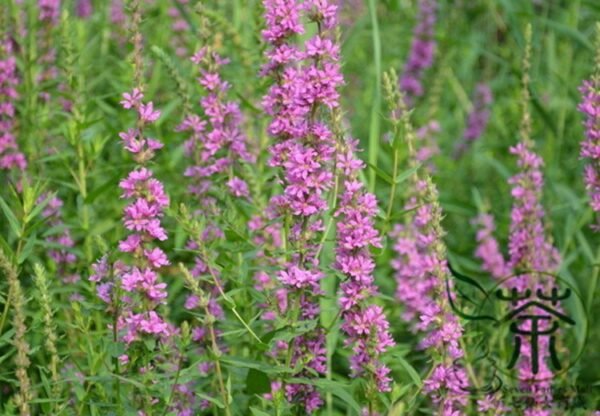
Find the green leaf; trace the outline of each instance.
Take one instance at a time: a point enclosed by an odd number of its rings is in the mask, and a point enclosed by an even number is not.
[[[224,405],[220,399],[198,392],[194,393],[199,397],[212,403],[221,409],[224,409]]]
[[[592,43],[587,39],[585,35],[578,31],[574,28],[568,26],[560,22],[541,17],[538,17],[538,21],[539,20],[558,33],[570,38],[574,41],[578,43],[585,48],[590,51],[594,51],[594,47]]]
[[[2,236],[0,234],[0,249],[2,249],[7,257],[11,259],[15,258],[14,257],[14,253],[11,248],[10,246]]]
[[[57,194],[55,193],[48,193],[46,197],[41,203],[37,204],[36,205],[34,209],[28,214],[25,221],[27,224],[41,212],[48,204],[51,200]]]
[[[250,410],[253,416],[271,416],[271,415],[261,410],[257,409],[254,407],[250,407]]]
[[[28,238],[26,243],[21,252],[17,261],[19,265],[23,263],[30,255],[37,242],[37,239],[32,236],[32,237]]]
[[[117,173],[117,174],[112,176],[111,178],[101,185],[89,193],[88,194],[85,200],[85,204],[90,204],[94,202],[97,197],[109,190],[113,189],[118,180],[121,176],[121,173]]]
[[[260,395],[271,392],[271,382],[267,374],[262,371],[251,368],[248,372],[246,379],[246,390],[247,394],[255,395],[254,394]]]
[[[125,350],[125,345],[121,342],[111,342],[108,344],[107,351],[108,355],[112,357],[118,357],[123,354],[124,354]]]
[[[394,355],[394,359],[398,361],[398,362],[407,373],[410,377],[413,382],[418,386],[422,386],[422,380],[420,376],[413,366],[402,356],[398,355]]]
[[[275,366],[271,365],[258,361],[256,361],[239,357],[234,357],[228,356],[220,359],[223,364],[230,366],[234,368],[246,368],[258,370],[263,372],[267,374],[275,374],[290,373],[293,371],[292,369],[280,366]]]
[[[397,184],[399,184],[405,181],[417,172],[417,171],[421,166],[421,164],[417,164],[417,165],[401,173],[396,177],[395,182]]]
[[[0,206],[12,230],[18,238],[21,236],[20,226],[18,221],[16,217],[12,211],[6,203],[2,197],[0,197]]]
[[[394,181],[391,176],[390,176],[382,170],[378,168],[378,167],[371,163],[367,163],[368,167],[372,169],[376,174],[379,177],[384,180],[389,184],[393,184]]]

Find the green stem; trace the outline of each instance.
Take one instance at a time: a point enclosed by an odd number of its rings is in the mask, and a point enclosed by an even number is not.
[[[379,142],[380,131],[379,118],[381,110],[381,43],[377,18],[375,0],[368,0],[369,11],[371,19],[373,47],[375,70],[373,103],[371,109],[371,114],[369,138],[368,149],[368,159],[371,166],[377,166]],[[374,169],[369,170],[369,191],[374,194],[376,183],[376,173]]]
[[[393,157],[393,171],[392,182],[386,215],[386,221],[390,221],[391,214],[394,204],[397,182],[398,168],[399,151],[397,146],[394,146]]]
[[[226,388],[224,383],[222,370],[220,364],[220,351],[216,340],[216,336],[212,322],[209,322],[207,325],[209,331],[214,357],[215,369],[220,391],[222,398],[224,407],[225,415],[227,416],[231,416],[231,411],[229,407],[229,395]],[[210,316],[210,312],[206,306],[204,309],[206,316]]]

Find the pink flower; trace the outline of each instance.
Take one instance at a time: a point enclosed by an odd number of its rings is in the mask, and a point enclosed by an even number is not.
[[[235,177],[226,182],[232,194],[237,197],[248,197],[249,193],[248,186],[245,181],[239,178]]]
[[[123,100],[119,103],[126,109],[137,108],[140,104],[144,96],[142,92],[138,88],[134,88],[132,92],[123,94]]]
[[[133,252],[137,250],[142,244],[142,239],[140,235],[138,234],[131,234],[124,240],[119,243],[119,249],[123,252]]]
[[[146,104],[140,104],[138,109],[139,116],[142,121],[147,123],[151,123],[155,121],[159,118],[161,114],[159,110],[154,110],[152,101]]]
[[[143,251],[146,258],[153,268],[158,268],[169,265],[170,263],[165,253],[159,248],[156,247],[150,250],[147,249]]]

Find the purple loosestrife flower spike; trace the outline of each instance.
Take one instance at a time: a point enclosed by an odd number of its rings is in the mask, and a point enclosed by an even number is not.
[[[14,55],[13,44],[9,38],[0,38],[0,169],[22,173],[27,168],[27,161],[25,155],[20,151],[15,133],[16,110],[15,106],[15,102],[18,98],[17,88],[19,83],[19,78],[17,74],[16,59]]]
[[[122,198],[129,199],[130,203],[125,207],[123,222],[130,235],[119,243],[119,250],[132,258],[134,264],[121,266],[117,276],[121,281],[121,286],[130,302],[129,307],[120,317],[119,323],[120,329],[125,329],[124,341],[129,344],[148,335],[158,338],[170,336],[172,329],[154,309],[167,297],[166,284],[159,281],[158,269],[170,264],[166,254],[156,245],[156,241],[163,241],[167,239],[167,234],[161,223],[163,212],[170,202],[161,182],[155,178],[153,172],[145,166],[153,157],[156,150],[163,146],[158,140],[145,137],[144,128],[158,119],[160,112],[154,109],[152,102],[143,104],[143,93],[136,87],[132,92],[123,94],[122,106],[136,113],[138,120],[136,128],[120,135],[123,140],[124,148],[131,153],[138,166],[127,175],[119,184],[122,191]]]
[[[204,301],[195,292],[187,297],[184,307],[188,309],[197,309],[203,301],[209,303],[204,309],[218,321],[225,319],[225,314],[217,299],[221,292],[218,271],[211,268],[207,263],[205,249],[198,246],[206,242],[224,237],[224,233],[219,227],[219,218],[222,213],[219,208],[219,195],[229,194],[236,198],[250,199],[249,185],[241,178],[241,163],[254,163],[256,157],[247,150],[247,138],[243,130],[244,120],[237,102],[228,99],[230,84],[221,78],[222,67],[229,61],[222,57],[210,46],[204,46],[190,58],[198,68],[199,74],[197,80],[206,95],[200,100],[203,115],[187,114],[176,130],[189,132],[190,137],[184,144],[185,153],[191,162],[183,174],[191,181],[187,191],[192,200],[199,203],[194,215],[206,219],[206,224],[200,235],[193,236],[188,243],[188,247],[193,250],[198,250],[203,254],[196,257],[194,266],[191,271],[191,276],[196,279],[209,275],[209,282],[195,282],[203,291]],[[221,333],[216,329],[208,331],[204,327],[193,328],[193,340],[200,345],[201,350],[207,351],[213,348],[210,334],[218,337]],[[214,363],[209,361],[199,363],[200,372],[206,373],[213,371]],[[220,183],[223,192],[215,192]]]
[[[585,138],[581,143],[581,147],[580,156],[587,161],[584,170],[584,180],[585,186],[590,198],[590,204],[595,214],[594,222],[592,226],[595,231],[600,232],[600,24],[596,27],[597,33],[597,52],[595,73],[590,80],[584,81],[580,89],[582,96],[582,101],[578,108],[584,116]]]
[[[264,0],[266,28],[261,33],[269,46],[266,54],[268,61],[260,72],[275,81],[263,99],[263,108],[272,118],[267,130],[276,141],[270,148],[270,165],[279,169],[284,192],[271,199],[269,210],[277,218],[289,225],[288,245],[291,255],[277,275],[281,286],[277,291],[281,313],[288,319],[307,321],[318,319],[319,313],[320,280],[324,277],[317,253],[321,235],[324,231],[322,215],[328,208],[326,194],[333,184],[332,166],[335,149],[335,140],[329,126],[324,122],[323,114],[337,107],[339,98],[338,87],[343,83],[339,60],[339,45],[332,39],[337,23],[337,7],[326,0]],[[325,335],[321,326],[279,346],[286,351],[286,365],[306,367],[321,375],[326,372]],[[315,387],[307,384],[283,384],[274,390],[282,389],[289,402],[298,403],[310,414],[324,403]],[[317,33],[306,41],[303,50],[296,46],[294,37],[305,32],[302,16],[308,21],[317,23]],[[303,368],[297,376],[311,377],[311,373]]]
[[[510,149],[511,153],[517,155],[520,172],[508,181],[512,186],[513,206],[511,214],[511,220],[509,244],[509,265],[515,274],[522,270],[530,270],[551,273],[557,271],[560,261],[559,253],[546,237],[543,222],[545,212],[541,204],[543,177],[540,169],[543,164],[542,158],[533,152],[531,141],[525,140]],[[523,340],[518,368],[522,387],[530,392],[533,403],[525,412],[526,415],[539,416],[552,414],[547,408],[552,399],[550,391],[552,376],[552,372],[548,366],[548,337],[543,337],[538,343],[540,364],[538,374],[533,374],[531,366],[532,349],[528,339]],[[520,291],[528,288],[534,290],[540,289],[545,290],[553,283],[545,281],[545,276],[534,272],[525,274],[521,272],[511,285]],[[526,322],[519,327],[525,330],[530,323]],[[539,328],[544,331],[546,323]]]
[[[405,208],[411,210],[404,223],[396,226],[392,234],[396,241],[394,248],[398,257],[392,261],[392,266],[396,271],[397,289],[396,296],[404,305],[404,319],[412,322],[412,331],[425,334],[419,347],[430,350],[434,358],[433,368],[424,383],[424,390],[439,408],[439,413],[445,415],[462,414],[468,402],[467,388],[469,383],[464,369],[458,362],[464,355],[460,342],[463,330],[462,325],[452,311],[446,297],[446,283],[449,272],[446,261],[446,249],[443,241],[444,231],[441,226],[442,214],[437,191],[426,169],[413,173],[411,181],[412,188]],[[387,92],[392,96],[387,100],[397,106],[391,113],[395,123],[403,123],[410,158],[412,167],[417,165],[417,151],[415,144],[416,140],[404,98],[400,90]],[[394,72],[389,85],[397,85]]]
[[[511,220],[509,246],[509,267],[514,270],[533,270],[547,272],[556,269],[560,260],[557,251],[546,237],[543,220],[545,216],[545,212],[541,202],[541,198],[543,183],[543,175],[541,171],[543,160],[532,149],[532,141],[524,141],[510,148],[510,153],[517,156],[520,172],[508,180],[512,187],[513,206],[511,214]]]
[[[414,100],[424,94],[424,90],[422,81],[425,71],[432,66],[434,58],[436,43],[435,38],[434,40],[437,3],[436,0],[419,0],[418,5],[419,9],[417,19],[417,24],[414,29],[413,38],[410,51],[404,69],[400,82],[400,87],[406,96],[407,103],[412,104]]]
[[[221,79],[221,67],[229,62],[209,47],[204,47],[193,55],[191,61],[199,67],[198,83],[207,94],[200,100],[204,118],[194,114],[188,114],[176,130],[189,132],[190,137],[184,144],[186,154],[193,162],[186,170],[184,176],[191,178],[192,184],[189,189],[190,193],[199,199],[205,210],[214,205],[214,198],[209,196],[208,192],[222,176],[227,176],[226,184],[228,192],[237,197],[249,197],[248,185],[239,175],[239,162],[254,163],[255,157],[248,151],[247,138],[243,130],[244,121],[238,103],[227,99],[230,84]]]
[[[122,107],[136,114],[137,120],[136,127],[120,133],[124,149],[131,154],[137,166],[118,184],[122,192],[121,197],[128,200],[129,204],[124,208],[123,223],[128,233],[127,237],[119,243],[119,251],[129,260],[125,262],[118,261],[112,267],[123,293],[121,304],[121,313],[118,318],[117,327],[127,345],[148,337],[166,341],[175,330],[157,313],[157,307],[164,302],[167,296],[166,284],[159,280],[159,269],[170,264],[167,255],[157,246],[157,241],[167,240],[167,234],[161,222],[164,210],[169,204],[169,199],[161,183],[147,165],[162,146],[159,141],[146,136],[146,129],[160,117],[160,111],[155,109],[152,102],[144,102],[144,94],[140,86],[142,79],[136,77],[137,86],[129,93],[123,93]],[[107,280],[110,268],[105,257],[94,266],[95,273],[89,279],[98,283],[97,289],[99,297],[108,303],[112,302],[114,282]],[[142,42],[138,24],[141,19],[141,12],[139,2],[134,2],[132,9],[133,35],[134,42]],[[136,56],[134,60],[136,76],[143,73],[141,66],[142,56]],[[136,45],[135,52],[141,54],[141,45]],[[127,362],[127,356],[123,356],[120,361]]]
[[[535,272],[552,273],[558,269],[560,262],[559,253],[545,233],[544,221],[545,212],[541,202],[543,183],[542,158],[534,152],[534,144],[531,138],[531,121],[529,109],[529,75],[531,44],[531,26],[528,24],[526,32],[526,47],[523,62],[522,91],[522,120],[520,132],[521,140],[517,145],[510,148],[510,153],[516,155],[519,172],[509,179],[513,200],[508,251],[509,255],[508,266],[516,276],[510,282],[510,287],[519,290],[530,289],[534,291],[538,289],[547,290],[552,283],[545,275]],[[531,367],[532,347],[528,339],[524,339],[521,346],[521,357],[517,365],[521,387],[530,394],[533,403],[525,410],[524,415],[551,415],[548,404],[551,400],[550,390],[552,373],[547,364],[549,350],[547,337],[543,337],[538,344],[539,348],[539,372],[534,374]],[[526,329],[530,322],[521,323],[520,329]],[[540,329],[546,329],[546,322]]]
[[[512,278],[506,282],[508,289],[524,290],[529,289],[535,292],[538,288],[547,291],[554,283],[545,277],[559,268],[560,257],[550,238],[546,236],[544,224],[545,212],[541,202],[543,184],[542,159],[534,150],[534,144],[531,138],[531,122],[529,108],[529,74],[531,43],[531,26],[527,26],[526,35],[526,47],[523,62],[522,89],[522,118],[520,132],[521,139],[518,144],[510,148],[510,153],[516,156],[519,172],[509,179],[513,201],[508,248],[509,256],[506,262],[492,234],[494,229],[493,218],[485,213],[474,221],[480,228],[477,234],[478,247],[475,254],[483,261],[483,269],[491,273],[496,279]],[[520,359],[517,365],[522,390],[526,392],[531,403],[524,411],[524,415],[539,416],[552,414],[548,404],[552,402],[551,386],[552,372],[547,364],[549,347],[547,337],[542,337],[538,343],[539,370],[535,375],[531,366],[532,348],[529,338],[523,338],[520,350]],[[485,399],[478,402],[480,410],[486,410],[492,401]],[[531,323],[526,321],[520,324],[519,329],[526,330],[531,329]],[[543,331],[546,324],[542,324],[539,329]],[[517,307],[526,302],[521,300]]]
[[[389,323],[380,306],[369,303],[377,293],[373,275],[375,263],[369,249],[371,246],[381,248],[380,236],[376,229],[374,220],[378,210],[376,196],[365,191],[362,183],[357,176],[360,169],[364,168],[364,163],[355,156],[356,142],[350,140],[345,149],[338,154],[337,163],[343,174],[343,190],[336,213],[337,227],[336,268],[346,276],[346,280],[341,284],[340,304],[342,312],[342,329],[347,335],[346,345],[352,346],[353,353],[350,360],[353,377],[358,377],[371,379],[379,392],[387,392],[391,390],[389,374],[391,370],[380,361],[380,357],[394,342],[389,332]]]

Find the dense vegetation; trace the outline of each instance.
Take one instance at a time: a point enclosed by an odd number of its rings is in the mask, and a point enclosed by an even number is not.
[[[346,415],[595,414],[600,405],[600,328],[596,322],[600,255],[600,3],[593,0],[546,1],[478,0],[4,0],[0,1],[0,407],[1,415]],[[527,319],[510,313],[535,296],[538,302]]]

